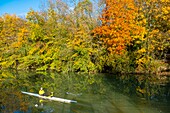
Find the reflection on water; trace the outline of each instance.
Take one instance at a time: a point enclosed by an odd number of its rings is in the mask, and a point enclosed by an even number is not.
[[[11,113],[16,110],[19,109],[23,111],[27,111],[28,108],[27,107],[28,104],[24,101],[22,94],[15,89],[12,89],[9,88],[5,89],[1,89],[0,92],[0,104],[1,110],[5,113]]]
[[[0,85],[1,89],[0,90],[0,113],[169,113],[170,111],[168,104],[169,104],[169,99],[168,97],[169,91],[165,85],[164,87],[151,85],[147,83],[139,83],[137,79],[132,77],[130,78],[126,77],[122,79],[101,74],[95,75],[84,75],[68,74],[46,73],[24,73],[20,72],[16,77],[16,74],[7,72],[1,72]],[[21,94],[20,90],[30,92],[37,93],[40,87],[44,88],[47,96],[52,91],[54,92],[54,96],[71,100],[75,100],[79,103],[69,104],[45,100],[41,100],[38,98],[27,95]],[[142,88],[139,91],[138,87]],[[146,98],[147,93],[149,98]]]

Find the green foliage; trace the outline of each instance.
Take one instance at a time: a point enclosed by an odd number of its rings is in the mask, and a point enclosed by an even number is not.
[[[119,5],[122,9],[121,13],[126,15],[127,19],[120,15],[121,18],[117,17],[117,24],[112,21],[112,16],[113,14],[109,12],[110,10],[116,14],[120,14],[118,12],[119,8],[115,10],[111,8],[115,8],[111,2],[107,1],[104,3],[112,9],[108,9],[108,15],[103,9],[103,21],[97,20],[93,2],[89,0],[84,0],[77,3],[74,7],[74,9],[70,9],[66,3],[61,1],[52,2],[48,1],[48,7],[41,12],[37,12],[31,9],[27,14],[26,19],[22,19],[14,15],[4,14],[0,19],[0,68],[4,69],[9,68],[13,68],[21,70],[29,70],[31,69],[41,71],[54,70],[58,72],[82,72],[86,73],[103,72],[109,67],[109,72],[122,72],[139,71],[155,69],[156,71],[154,64],[159,65],[155,61],[162,59],[164,55],[168,50],[169,46],[169,22],[167,18],[169,14],[169,7],[167,2],[162,1],[150,2],[148,0],[146,6],[139,0],[136,8],[132,0],[128,2],[122,0]],[[135,11],[131,12],[131,16],[127,12],[132,10],[128,10],[122,6],[121,2],[123,3],[127,2],[129,4],[129,8],[133,9],[135,7]],[[124,26],[121,30],[116,28],[121,22],[126,23],[131,27]],[[101,24],[103,26],[100,30],[95,31],[103,36],[105,40],[92,32],[96,29],[100,28]],[[122,50],[120,53],[108,52],[110,47],[110,43],[112,46],[111,50]],[[115,39],[114,36],[123,37],[128,36],[127,41],[122,40],[122,38]],[[107,36],[113,36],[114,40],[107,40]],[[116,42],[119,45],[123,44],[123,49],[121,46],[115,46]],[[145,7],[150,5],[151,5],[150,10]],[[110,29],[116,33],[109,33]],[[118,32],[114,31],[112,27],[116,29]],[[155,4],[161,9],[157,9]],[[104,21],[110,19],[110,21],[106,22]],[[107,44],[102,41],[108,41]],[[160,16],[162,12],[163,17]],[[153,20],[149,21],[151,17]],[[124,32],[127,30],[128,33]],[[107,35],[106,37],[103,33]],[[121,31],[125,29],[125,31]]]

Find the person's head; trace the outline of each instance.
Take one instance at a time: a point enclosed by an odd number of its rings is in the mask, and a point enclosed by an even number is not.
[[[40,89],[41,90],[43,90],[42,86]]]

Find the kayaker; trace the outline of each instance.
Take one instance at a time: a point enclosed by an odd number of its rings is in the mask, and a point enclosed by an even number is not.
[[[42,87],[41,87],[39,91],[39,95],[42,96],[44,96],[45,92]]]

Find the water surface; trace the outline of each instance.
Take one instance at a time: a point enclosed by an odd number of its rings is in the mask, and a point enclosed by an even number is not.
[[[0,81],[1,89],[0,96],[1,96],[0,100],[1,112],[4,113],[65,113],[170,113],[169,103],[169,94],[168,96],[169,91],[166,86],[161,87],[161,86],[148,85],[147,91],[148,91],[153,95],[148,96],[148,97],[144,94],[137,93],[136,89],[141,85],[134,79],[128,77],[123,79],[116,78],[115,75],[95,74],[96,75],[78,74],[63,74],[42,72],[36,73],[35,72],[27,73],[21,72],[16,74],[11,72],[6,71],[1,73],[1,77]],[[25,91],[29,92],[38,93],[39,87],[43,87],[48,96],[52,90],[55,97],[63,98],[77,101],[77,103],[68,104],[66,103],[57,102],[45,100],[41,102],[39,98],[23,94],[19,91]],[[145,82],[145,88],[147,85]]]

